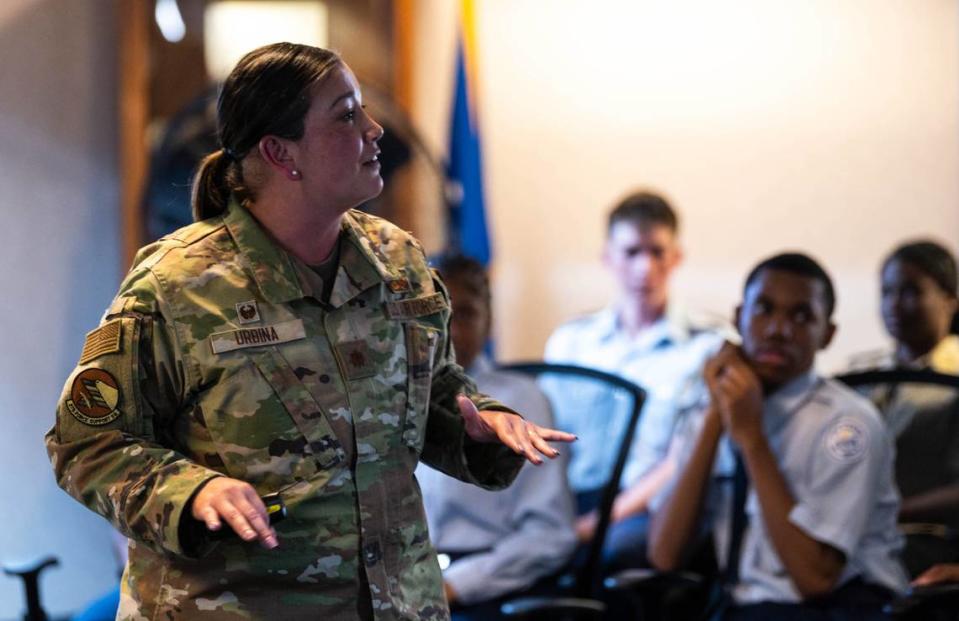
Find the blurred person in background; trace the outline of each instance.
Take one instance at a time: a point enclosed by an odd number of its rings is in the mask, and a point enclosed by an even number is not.
[[[648,394],[614,506],[603,557],[606,572],[644,565],[649,501],[673,475],[670,464],[664,460],[676,420],[689,386],[696,382],[706,358],[717,350],[724,338],[719,322],[695,318],[670,299],[670,280],[682,260],[678,214],[663,196],[649,191],[637,191],[623,198],[608,216],[603,262],[617,284],[618,298],[606,308],[561,325],[548,340],[544,356],[547,362],[572,364],[610,372],[640,385]],[[585,412],[580,406],[563,408],[563,399],[553,399],[557,425],[579,436],[571,451],[569,479],[577,501],[577,535],[584,544],[592,540],[598,521],[597,504],[616,455],[608,446],[624,435],[627,411],[604,403],[604,395],[597,395],[594,405]],[[571,387],[551,378],[542,384],[549,394],[561,395]]]
[[[903,558],[909,573],[913,578],[934,564],[959,561],[959,543],[955,536],[944,538],[931,533],[926,525],[948,525],[955,533],[959,528],[959,428],[959,395],[955,389],[929,384],[901,383],[873,387],[866,392],[879,409],[896,439],[896,478],[902,498],[899,520],[909,534]],[[958,314],[956,258],[941,244],[926,239],[901,244],[885,258],[880,271],[881,291],[881,313],[884,325],[893,342],[892,346],[854,356],[851,365],[852,370],[924,369],[959,376],[959,337],[950,331]]]
[[[566,460],[562,457],[540,466],[525,465],[512,485],[505,490],[491,492],[457,481],[424,464],[415,470],[421,488],[432,540],[442,559],[452,561],[443,571],[444,585],[454,621],[486,621],[503,618],[498,608],[504,600],[537,588],[548,589],[548,579],[565,565],[572,555],[576,541],[573,525],[573,500],[566,481]],[[551,427],[553,423],[549,402],[534,381],[520,374],[496,370],[492,361],[484,351],[491,334],[492,311],[490,284],[484,268],[478,261],[462,256],[447,256],[438,263],[438,270],[449,291],[452,311],[450,334],[457,360],[477,383],[480,391],[517,408],[527,420],[543,427]]]

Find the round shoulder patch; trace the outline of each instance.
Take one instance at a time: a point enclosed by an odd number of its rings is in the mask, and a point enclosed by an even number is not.
[[[842,419],[831,428],[826,437],[826,447],[830,455],[839,461],[844,462],[853,461],[863,456],[867,449],[867,443],[868,433],[864,424],[851,419]]]
[[[120,400],[120,392],[117,381],[110,373],[101,369],[87,369],[78,374],[72,384],[69,397],[66,402],[66,407],[75,418],[86,425],[98,426],[108,424],[120,416],[120,411],[118,407]]]

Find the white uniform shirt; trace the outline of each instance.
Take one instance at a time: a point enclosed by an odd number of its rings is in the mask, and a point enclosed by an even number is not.
[[[907,582],[897,558],[903,540],[896,527],[899,498],[893,479],[894,451],[888,434],[872,404],[840,383],[819,377],[812,372],[797,378],[766,399],[763,412],[766,435],[796,502],[789,516],[790,522],[814,539],[840,550],[847,560],[838,585],[860,575],[867,582],[902,592]],[[782,563],[765,528],[758,497],[751,486],[746,503],[748,522],[741,547],[739,581],[733,592],[736,603],[775,602],[799,602],[801,598]],[[721,439],[703,516],[712,526],[720,565],[725,562],[732,518],[732,478],[735,466],[728,436]],[[677,433],[671,451],[681,467],[688,461],[701,429],[703,408],[682,418],[682,433]],[[654,502],[654,510],[660,506],[668,491]]]
[[[717,350],[727,334],[716,331],[695,328],[690,321],[671,308],[665,317],[632,339],[618,325],[616,308],[610,307],[597,313],[574,320],[559,327],[547,342],[544,358],[547,362],[579,365],[614,373],[647,389],[647,397],[621,483],[624,488],[630,485],[665,458],[676,419],[676,413],[683,408],[683,399],[691,384],[698,380],[705,360]],[[622,437],[627,421],[628,410],[611,402],[615,395],[598,391],[590,397],[567,400],[560,398],[568,388],[560,377],[541,382],[544,389],[552,398],[557,427],[579,436],[572,446],[569,473],[570,486],[577,492],[595,490],[605,484],[615,460],[615,441]],[[583,411],[583,403],[589,403],[589,411]],[[564,402],[576,404],[563,408]]]
[[[494,493],[451,478],[421,463],[414,472],[420,484],[432,542],[437,550],[460,552],[482,550],[453,562],[443,573],[443,577],[455,590],[461,602],[468,605],[484,601],[531,586],[536,581],[560,569],[572,555],[577,541],[573,527],[573,501],[566,481],[565,462],[566,445],[560,447],[561,457],[538,466],[526,463],[511,487]],[[534,381],[522,375],[494,370],[488,359],[480,356],[468,371],[482,393],[490,395],[520,412],[526,420],[545,427],[553,427],[549,403]]]

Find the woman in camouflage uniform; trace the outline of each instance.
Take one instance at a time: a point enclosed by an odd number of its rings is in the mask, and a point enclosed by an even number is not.
[[[527,423],[498,402],[481,395],[454,362],[447,335],[449,302],[441,282],[429,271],[419,242],[390,223],[352,209],[382,191],[377,143],[384,130],[365,113],[355,76],[333,52],[284,42],[255,50],[242,59],[225,83],[218,102],[218,131],[223,148],[202,161],[194,186],[194,223],[142,249],[98,328],[87,336],[78,366],[67,381],[47,444],[59,484],[82,503],[107,518],[131,540],[118,619],[448,619],[441,577],[429,539],[413,470],[419,458],[453,476],[490,489],[508,485],[526,458],[536,463],[557,453],[545,440],[570,441],[572,436]],[[279,492],[288,509],[288,518],[271,527],[261,496]],[[237,536],[213,542],[207,533],[230,527]]]

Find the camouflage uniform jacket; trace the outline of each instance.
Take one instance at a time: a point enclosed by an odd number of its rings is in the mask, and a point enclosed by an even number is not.
[[[510,484],[523,461],[500,444],[479,444],[466,437],[454,396],[463,391],[482,409],[508,409],[481,394],[453,360],[447,334],[449,303],[444,287],[431,275],[418,242],[388,222],[354,210],[344,215],[334,284],[325,303],[318,275],[275,244],[246,210],[233,205],[223,216],[193,224],[141,250],[99,327],[87,336],[79,364],[66,383],[47,445],[59,484],[75,498],[110,521],[132,540],[117,619],[233,619],[248,618],[349,620],[371,617],[357,612],[360,600],[375,620],[449,619],[438,566],[428,535],[419,488],[413,474],[418,458],[451,475],[493,490]],[[262,495],[280,490],[290,515],[276,525],[280,546],[271,552],[235,538],[217,542],[191,536],[197,523],[183,510],[202,483],[221,474],[247,481]]]

